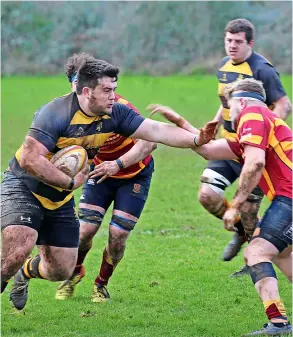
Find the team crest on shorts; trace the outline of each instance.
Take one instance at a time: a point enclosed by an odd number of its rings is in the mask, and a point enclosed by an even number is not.
[[[140,193],[141,187],[141,185],[139,184],[134,184],[133,188],[133,192],[136,193]]]
[[[285,236],[291,240],[292,240],[292,222],[285,230],[283,233],[284,235]]]

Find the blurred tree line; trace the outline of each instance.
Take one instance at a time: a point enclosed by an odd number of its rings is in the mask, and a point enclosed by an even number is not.
[[[98,1],[49,1],[22,1],[15,2],[1,1],[2,38],[2,74],[52,74],[62,72],[64,63],[69,56],[76,52],[85,51],[121,67],[124,72],[156,74],[214,72],[220,59],[224,56],[223,31],[227,22],[238,17],[243,17],[253,22],[257,30],[255,49],[266,57],[277,67],[279,72],[291,73],[292,67],[292,1],[172,1],[135,2],[121,1],[114,2]]]

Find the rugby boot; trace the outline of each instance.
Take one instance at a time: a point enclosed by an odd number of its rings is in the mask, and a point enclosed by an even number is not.
[[[225,248],[223,255],[223,260],[225,261],[229,261],[233,259],[240,251],[242,246],[247,240],[245,235],[243,236],[241,236],[236,232],[233,237],[231,241],[229,242]]]
[[[14,279],[14,283],[10,293],[10,299],[13,305],[16,309],[21,310],[25,307],[27,301],[28,295],[28,288],[30,279],[26,277],[23,271],[23,267],[15,274]]]
[[[283,323],[283,326],[279,327],[275,326],[273,323],[269,322],[269,323],[264,324],[264,328],[260,330],[254,331],[253,332],[242,335],[242,337],[257,336],[292,336],[292,327],[290,323]]]
[[[249,275],[248,268],[246,265],[239,270],[231,274],[229,277],[234,278],[242,277],[246,275]]]
[[[94,284],[94,286],[92,296],[91,298],[92,302],[99,303],[105,302],[110,299],[110,295],[108,291],[106,286],[104,285]]]
[[[62,282],[57,288],[55,298],[58,300],[65,300],[73,296],[76,286],[82,279],[85,275],[85,270],[83,265],[79,273],[75,273],[68,279]]]
[[[11,279],[9,279],[5,281],[1,281],[1,293],[3,293],[7,286],[10,280]]]

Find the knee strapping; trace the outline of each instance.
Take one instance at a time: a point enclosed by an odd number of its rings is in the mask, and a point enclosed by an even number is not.
[[[103,220],[104,215],[98,211],[85,208],[80,208],[79,211],[79,219],[82,221],[95,225],[99,227],[101,224]]]
[[[222,196],[223,195],[226,188],[231,185],[231,182],[222,175],[217,172],[208,168],[206,169],[205,169],[201,177],[200,178],[201,183],[209,184],[210,188],[215,192]]]
[[[110,223],[112,225],[127,231],[130,231],[134,229],[136,222],[132,220],[128,219],[122,217],[117,215],[113,215],[113,216]]]
[[[276,273],[272,265],[272,263],[268,262],[262,262],[260,263],[259,263],[250,267],[248,265],[248,271],[251,277],[254,284],[261,280],[262,279],[269,277],[273,277],[273,278],[277,279]]]

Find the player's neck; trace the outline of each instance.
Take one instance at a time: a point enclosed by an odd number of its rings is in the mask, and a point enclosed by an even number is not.
[[[252,55],[253,51],[251,48],[243,58],[239,59],[235,60],[237,59],[232,60],[231,58],[232,63],[235,65],[243,63],[245,61]]]

